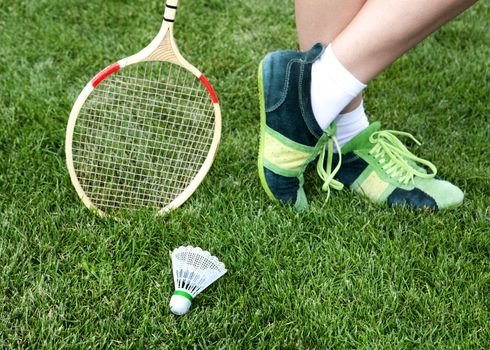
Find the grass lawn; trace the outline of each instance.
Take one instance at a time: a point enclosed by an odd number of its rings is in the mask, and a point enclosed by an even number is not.
[[[144,47],[159,29],[165,1],[1,0],[0,11],[0,348],[138,348],[273,349],[334,348],[397,349],[429,348],[490,349],[490,199],[490,36],[489,31],[490,3],[482,1],[403,57],[371,83],[366,92],[366,106],[372,121],[379,120],[387,128],[409,131],[424,143],[413,151],[438,165],[440,174],[463,189],[467,197],[461,208],[441,213],[419,212],[375,206],[347,191],[333,193],[328,203],[314,172],[307,176],[306,190],[312,206],[302,214],[270,202],[261,188],[256,169],[259,130],[256,72],[259,61],[270,50],[297,48],[292,1],[251,1],[181,0],[176,26],[176,38],[185,57],[205,72],[220,97],[224,126],[221,146],[212,169],[198,191],[182,207],[165,218],[137,214],[126,223],[96,217],[83,206],[71,184],[65,165],[64,146],[65,127],[71,107],[85,83],[103,67]],[[169,313],[168,302],[173,289],[169,251],[183,244],[199,245],[221,258],[230,272],[197,298],[189,314],[178,318]]]

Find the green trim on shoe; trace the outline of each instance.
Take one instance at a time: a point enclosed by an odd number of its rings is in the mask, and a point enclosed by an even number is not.
[[[259,147],[258,166],[260,182],[266,193],[268,197],[274,201],[276,200],[269,187],[265,178],[264,167],[264,153],[265,131],[266,126],[265,121],[265,109],[264,90],[263,83],[262,66],[265,61],[261,61],[259,65],[258,78],[259,93],[260,115],[260,136]]]
[[[266,133],[271,135],[271,137],[273,137],[285,145],[299,152],[310,153],[314,150],[314,147],[304,145],[293,141],[284,136],[266,125],[265,127]]]
[[[276,132],[274,134],[272,129],[266,127],[266,130],[264,138],[264,144],[268,145],[264,149],[263,160],[277,168],[283,169],[292,175],[285,175],[288,176],[297,176],[304,171],[304,167],[303,167],[305,160],[309,158],[311,153],[315,151],[315,147],[304,146],[286,138]]]
[[[383,179],[377,171],[372,168],[367,167],[365,171],[359,176],[351,186],[352,190],[368,198],[372,201],[376,203],[384,203],[396,187]]]
[[[258,70],[258,80],[259,94],[260,116],[260,139],[259,144],[258,167],[258,171],[261,184],[269,198],[275,201],[276,199],[269,187],[266,180],[264,170],[264,165],[263,161],[265,137],[266,120],[265,109],[265,104],[263,86],[263,72],[262,74],[263,61],[261,61]]]

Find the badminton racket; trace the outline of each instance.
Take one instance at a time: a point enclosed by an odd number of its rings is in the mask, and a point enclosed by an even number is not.
[[[101,215],[119,216],[121,212],[147,208],[162,214],[176,208],[186,201],[201,183],[211,166],[219,144],[221,132],[221,120],[219,102],[211,85],[204,75],[181,56],[174,39],[173,30],[178,0],[167,0],[161,29],[152,42],[140,52],[111,64],[96,75],[84,88],[73,106],[67,126],[65,150],[68,171],[73,185],[84,204]]]

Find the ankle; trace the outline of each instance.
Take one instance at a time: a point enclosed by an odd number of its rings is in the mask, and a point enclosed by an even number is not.
[[[336,132],[336,137],[341,148],[361,132],[369,126],[369,122],[365,111],[362,99],[357,108],[347,113],[339,114],[335,121],[337,127]]]

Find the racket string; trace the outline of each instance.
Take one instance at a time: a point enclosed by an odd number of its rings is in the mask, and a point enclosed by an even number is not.
[[[140,205],[158,208],[164,207],[186,188],[196,175],[208,154],[214,133],[214,108],[207,91],[197,78],[178,66],[153,62],[128,67],[110,76],[98,86],[87,100],[78,117],[73,147],[74,158],[80,183],[95,205],[103,209],[133,208]],[[139,68],[144,65],[143,73]]]

